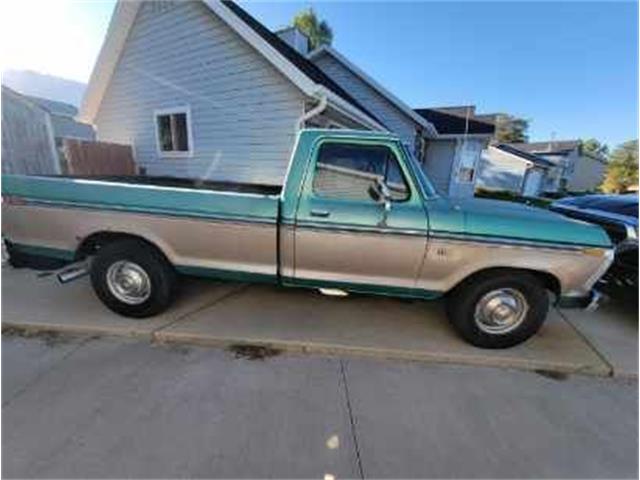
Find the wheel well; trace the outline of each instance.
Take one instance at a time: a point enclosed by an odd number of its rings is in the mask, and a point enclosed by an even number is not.
[[[559,297],[561,293],[561,284],[557,277],[550,273],[541,271],[521,268],[497,267],[499,268],[490,268],[478,271],[465,278],[454,287],[455,288],[472,281],[476,280],[480,277],[490,276],[501,273],[526,273],[537,278],[545,288],[553,293],[557,297]]]
[[[75,259],[78,260],[82,260],[89,256],[94,255],[102,248],[107,245],[117,241],[128,240],[135,240],[146,244],[160,253],[166,260],[166,256],[162,250],[152,242],[142,237],[137,235],[119,232],[103,231],[101,232],[96,232],[84,238],[76,250]]]

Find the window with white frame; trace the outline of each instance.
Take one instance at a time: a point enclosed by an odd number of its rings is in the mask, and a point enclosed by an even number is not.
[[[178,156],[189,155],[193,148],[192,143],[190,119],[190,112],[188,107],[180,107],[180,108],[156,110],[154,113],[154,117],[156,125],[158,150],[160,154],[172,156]]]

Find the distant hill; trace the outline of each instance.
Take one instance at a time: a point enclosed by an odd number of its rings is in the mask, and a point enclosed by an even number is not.
[[[64,102],[79,107],[87,84],[71,80],[26,70],[7,70],[2,73],[2,84],[7,86],[20,93],[27,95]]]

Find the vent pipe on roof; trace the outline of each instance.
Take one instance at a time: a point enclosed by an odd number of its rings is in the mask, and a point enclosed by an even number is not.
[[[282,40],[301,54],[306,56],[310,49],[310,43],[308,37],[301,31],[295,27],[288,27],[275,32],[275,34]]]

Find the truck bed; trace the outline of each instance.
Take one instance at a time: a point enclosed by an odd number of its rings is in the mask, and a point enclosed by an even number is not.
[[[246,275],[275,281],[277,270],[277,247],[279,204],[279,188],[264,186],[210,182],[197,183],[186,180],[146,177],[80,177],[3,175],[2,192],[7,201],[3,208],[3,233],[10,232],[12,242],[27,251],[36,247],[40,251],[53,252],[59,258],[73,258],[81,242],[97,232],[115,232],[136,235],[158,246],[179,272],[233,279]]]
[[[45,175],[44,178],[60,178],[92,180],[114,183],[121,183],[170,187],[227,192],[256,194],[261,195],[279,195],[282,190],[282,186],[278,185],[246,183],[192,179],[163,176],[127,175],[92,175],[88,176],[60,175]]]
[[[279,192],[275,188],[269,189],[264,186],[250,186],[242,184],[228,184],[217,182],[204,182],[200,184],[187,180],[146,177],[81,177],[4,175],[2,189],[3,195],[23,197],[37,203],[73,207],[204,218],[255,221],[277,224],[279,197],[265,192]],[[138,180],[145,178],[144,183]]]

